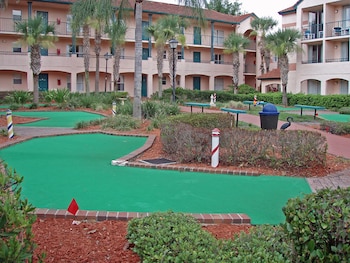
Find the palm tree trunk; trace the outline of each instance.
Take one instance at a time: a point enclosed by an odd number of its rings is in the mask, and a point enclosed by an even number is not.
[[[83,29],[83,46],[84,60],[85,78],[85,91],[88,96],[90,94],[89,77],[89,55],[90,45],[89,32],[89,28],[88,24],[84,24]]]
[[[239,68],[240,64],[239,59],[239,52],[233,52],[233,74],[232,78],[233,86],[234,91],[233,89],[234,94],[236,94],[238,90],[239,76]]]
[[[100,78],[99,74],[100,70],[99,69],[100,65],[100,61],[101,43],[101,31],[100,29],[96,29],[95,38],[95,46],[96,64],[95,82],[95,93],[99,93],[99,76]]]
[[[163,70],[164,51],[164,47],[165,46],[161,45],[157,48],[157,61],[158,79],[158,97],[161,98],[162,98],[162,88]]]
[[[34,104],[38,104],[39,102],[39,75],[41,71],[41,61],[40,46],[38,45],[32,45],[31,48],[31,54],[30,52],[31,61],[30,65],[33,73],[33,102]]]
[[[282,56],[280,56],[279,61],[280,69],[281,73],[282,91],[282,104],[286,107],[288,106],[287,89],[288,80],[289,66],[289,62],[287,54]]]
[[[122,52],[121,46],[117,45],[115,49],[114,58],[113,72],[114,86],[113,84],[114,91],[116,91],[118,90],[117,86],[120,76],[120,68],[121,50]]]
[[[133,117],[137,119],[141,120],[142,116],[141,108],[141,104],[142,70],[142,4],[143,0],[137,0],[135,3],[135,19],[136,23],[135,34],[135,65],[134,86],[134,90],[133,113]]]

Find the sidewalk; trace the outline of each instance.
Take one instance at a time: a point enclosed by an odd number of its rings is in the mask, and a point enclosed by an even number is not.
[[[328,146],[328,153],[333,155],[350,159],[350,138],[346,138],[318,130],[312,128],[307,126],[293,123],[288,129],[293,130],[307,130],[320,132],[324,136],[326,137]],[[342,171],[322,178],[307,178],[309,184],[312,190],[315,191],[324,188],[330,188],[334,189],[338,187],[343,188],[350,187],[350,169]],[[247,114],[239,114],[239,121],[241,121],[255,125],[260,127],[260,117],[255,115]],[[219,112],[217,110],[205,109],[204,108],[204,112],[211,113]],[[186,112],[190,112],[190,107],[181,107],[181,111]],[[202,109],[193,107],[193,112],[200,112]],[[279,120],[278,125],[278,129],[285,122]]]

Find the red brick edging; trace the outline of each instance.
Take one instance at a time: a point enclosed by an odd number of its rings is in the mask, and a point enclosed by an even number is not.
[[[152,213],[146,212],[121,212],[99,211],[95,211],[79,210],[75,216],[67,211],[60,209],[47,209],[37,208],[34,213],[38,216],[37,217],[42,219],[49,218],[65,219],[80,220],[91,220],[96,221],[115,220],[128,221],[134,218],[140,218],[145,217],[150,215]],[[199,223],[204,224],[218,224],[222,223],[229,224],[251,224],[251,219],[245,214],[236,213],[214,214],[208,214],[186,213],[197,219]]]

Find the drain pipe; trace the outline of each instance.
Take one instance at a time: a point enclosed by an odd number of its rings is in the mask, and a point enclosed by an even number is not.
[[[212,143],[211,160],[211,166],[215,168],[216,167],[218,166],[219,162],[219,141],[220,131],[218,128],[214,128],[216,129],[212,130]]]
[[[8,138],[10,139],[14,137],[13,125],[12,118],[12,112],[9,108],[6,113],[7,124],[8,134]]]

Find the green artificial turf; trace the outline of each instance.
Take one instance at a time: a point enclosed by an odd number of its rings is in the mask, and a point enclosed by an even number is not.
[[[78,123],[84,121],[88,122],[89,121],[98,119],[105,118],[104,116],[99,114],[91,113],[80,111],[29,111],[17,112],[16,111],[12,112],[13,117],[14,116],[28,117],[39,118],[43,118],[43,120],[28,123],[24,124],[15,124],[19,126],[38,127],[58,127],[73,128]],[[0,114],[6,114],[6,112]]]
[[[111,161],[131,152],[144,144],[146,138],[142,137],[116,136],[101,134],[80,134],[41,138],[34,139],[0,150],[0,157],[24,177],[23,188],[23,196],[28,199],[37,208],[66,209],[74,197],[82,210],[93,210],[141,212],[169,211],[199,213],[246,213],[252,220],[252,224],[278,224],[285,220],[282,210],[288,199],[312,192],[305,178],[297,178],[273,176],[260,176],[256,177],[172,171],[153,169],[112,166]]]
[[[319,114],[318,118],[319,117],[323,119],[328,121],[341,122],[350,122],[350,115],[346,114]]]

